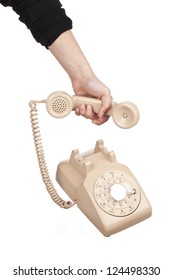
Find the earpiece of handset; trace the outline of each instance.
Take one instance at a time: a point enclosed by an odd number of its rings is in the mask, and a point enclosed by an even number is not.
[[[101,105],[101,101],[95,98],[91,98],[80,96],[71,96],[64,92],[60,91],[57,91],[48,96],[48,97],[46,101],[46,107],[49,114],[54,117],[58,118],[62,118],[67,116],[70,112],[76,108],[81,104],[91,104],[95,113],[98,113]],[[114,122],[121,128],[130,128],[137,124],[137,123],[139,119],[139,111],[137,107],[134,103],[129,102],[125,102],[119,103],[112,102],[110,109],[105,113],[106,115],[111,116],[112,116]]]
[[[115,107],[112,110],[112,117],[115,123],[121,128],[127,129],[132,127],[136,125],[138,123],[140,115],[139,112],[138,108],[134,103],[127,101],[126,102],[122,102],[114,105],[111,107]]]

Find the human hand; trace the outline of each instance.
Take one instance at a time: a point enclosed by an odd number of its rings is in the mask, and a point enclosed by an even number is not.
[[[95,113],[93,110],[92,105],[86,104],[80,104],[80,106],[75,109],[75,111],[76,115],[80,116],[80,115],[88,119],[92,120],[93,124],[100,125],[106,122],[109,118],[109,116],[106,116],[105,113],[109,108],[111,106],[112,96],[111,96],[109,88],[105,85],[93,74],[93,75],[88,78],[82,79],[72,80],[72,84],[75,94],[80,96],[84,96],[97,98],[101,101],[101,105],[100,109],[98,113]]]

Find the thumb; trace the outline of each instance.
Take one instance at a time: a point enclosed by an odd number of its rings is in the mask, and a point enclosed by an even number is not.
[[[101,99],[101,105],[100,109],[98,113],[98,116],[101,118],[106,112],[109,108],[110,108],[112,99],[111,95],[107,96],[102,96]]]

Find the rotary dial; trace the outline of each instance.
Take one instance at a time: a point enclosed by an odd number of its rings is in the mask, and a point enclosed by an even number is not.
[[[120,217],[129,215],[134,212],[137,208],[140,202],[140,191],[137,185],[133,186],[128,175],[123,172],[117,171],[110,171],[101,175],[97,180],[94,186],[94,193],[95,199],[100,208],[104,210],[106,212],[111,215]],[[124,189],[125,194],[122,198],[121,196],[120,198],[115,195],[114,194],[114,190],[115,190],[117,186],[121,186],[122,189]]]

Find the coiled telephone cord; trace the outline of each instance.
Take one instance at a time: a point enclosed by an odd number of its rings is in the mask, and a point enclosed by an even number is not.
[[[38,118],[38,112],[37,108],[36,103],[45,103],[45,99],[41,101],[30,101],[29,103],[30,109],[31,107],[30,113],[31,123],[34,141],[37,157],[41,174],[42,178],[43,181],[50,196],[55,203],[62,208],[66,209],[70,208],[76,204],[76,202],[68,201],[63,200],[58,194],[50,178],[50,177],[45,159],[40,130]]]

